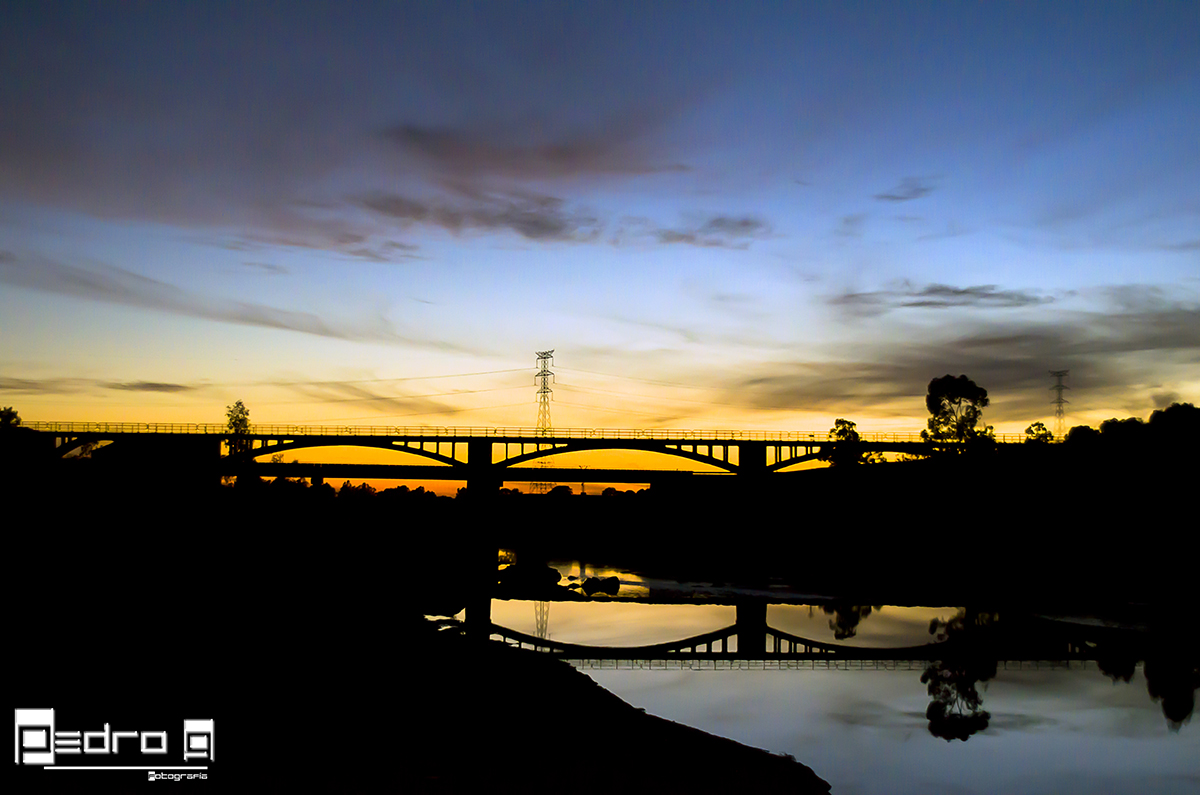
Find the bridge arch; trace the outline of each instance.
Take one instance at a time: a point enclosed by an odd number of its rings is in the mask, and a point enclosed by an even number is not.
[[[302,450],[326,447],[358,447],[384,450],[415,455],[460,468],[466,464],[455,459],[453,449],[450,456],[434,450],[424,449],[424,444],[416,447],[386,439],[379,440],[366,438],[360,440],[353,437],[346,438],[318,439],[283,439],[279,440],[265,439],[262,444],[236,456],[232,460],[251,462],[260,456],[276,454],[294,450]]]
[[[768,465],[766,468],[768,472],[773,472],[778,471],[810,461],[819,460],[822,454],[820,448],[803,454],[779,460],[774,463]]]
[[[714,455],[701,453],[660,442],[649,442],[642,440],[614,440],[574,440],[564,443],[543,442],[540,449],[525,451],[526,447],[537,445],[536,440],[521,444],[522,452],[508,456],[494,462],[496,466],[511,468],[521,464],[562,454],[601,450],[624,451],[638,453],[647,453],[680,458],[712,466],[722,471],[733,473],[739,471],[738,463],[728,460],[728,448],[734,445],[717,442],[711,445],[704,444],[698,446],[711,448],[717,446],[724,447],[727,458],[719,458]]]
[[[54,449],[55,457],[66,458],[76,451],[81,451],[90,444],[92,451],[108,447],[119,440],[115,438],[93,437],[73,437],[65,440]]]

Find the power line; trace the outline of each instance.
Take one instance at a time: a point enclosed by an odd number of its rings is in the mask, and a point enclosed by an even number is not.
[[[585,404],[579,404],[563,401],[557,401],[561,405],[592,410],[601,412],[625,414],[635,414],[653,417],[657,417],[661,416],[662,412],[652,412],[621,408],[593,406]]]
[[[414,412],[406,414],[366,415],[338,418],[326,418],[312,421],[312,425],[327,422],[344,422],[354,420],[378,419],[380,420],[397,417],[426,416],[441,416],[476,411],[497,409],[528,405],[527,401],[517,403],[482,406],[470,408],[455,409],[441,412],[435,411]]]
[[[228,386],[283,386],[362,383],[400,382],[476,376],[517,372],[526,372],[526,368],[511,368],[506,369],[465,373],[393,378],[348,379],[312,381],[289,381],[257,382],[237,384],[228,384]]]
[[[571,390],[599,394],[606,394],[641,399],[660,400],[666,402],[679,402],[710,406],[720,406],[736,408],[742,408],[737,404],[692,400],[667,396],[653,396],[610,390],[582,387],[562,382],[556,382],[557,386]]]
[[[559,366],[558,369],[572,372],[576,372],[615,378],[638,381],[651,384],[698,390],[710,390],[714,387],[697,386],[665,381],[641,378],[633,376],[613,374],[568,367]]]
[[[473,394],[487,392],[502,391],[527,388],[521,384],[517,386],[499,387],[471,390],[462,390],[439,393],[431,393],[412,395],[405,394],[392,396],[384,395],[369,397],[343,398],[322,398],[314,396],[312,400],[302,401],[275,401],[259,403],[256,405],[295,405],[308,404],[316,401],[328,403],[351,402],[367,402],[381,400],[406,400],[422,398]]]

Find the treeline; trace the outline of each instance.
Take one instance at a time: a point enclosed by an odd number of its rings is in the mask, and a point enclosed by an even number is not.
[[[1089,426],[1076,426],[1070,429],[1064,438],[1063,443],[1073,449],[1089,452],[1115,452],[1124,454],[1135,451],[1139,448],[1158,451],[1165,449],[1184,449],[1193,444],[1200,443],[1200,409],[1190,403],[1174,403],[1167,407],[1154,411],[1147,422],[1135,416],[1124,419],[1113,418],[1103,422],[1098,430]]]

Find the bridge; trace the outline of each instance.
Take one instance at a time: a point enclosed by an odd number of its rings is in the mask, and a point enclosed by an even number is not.
[[[746,476],[763,476],[817,459],[848,443],[861,452],[923,454],[958,447],[957,443],[935,444],[923,441],[918,433],[863,433],[857,443],[830,440],[825,432],[785,431],[575,428],[549,430],[523,427],[351,426],[253,425],[245,434],[233,434],[222,424],[29,422],[22,426],[38,433],[53,456],[59,458],[104,444],[94,457],[117,461],[149,460],[157,454],[169,454],[175,462],[187,456],[195,466],[225,475],[332,476],[426,480],[461,480],[483,488],[497,488],[504,482],[589,480],[595,482],[642,483],[708,472]],[[298,450],[333,446],[381,449],[411,454],[428,460],[428,464],[336,465],[265,463],[254,459]],[[670,456],[685,467],[674,469],[592,469],[529,465],[560,454],[599,450],[643,451]],[[996,435],[998,444],[1022,444],[1023,435]]]
[[[999,659],[1067,664],[1098,660],[1113,649],[1126,648],[1132,637],[1140,643],[1142,635],[1106,627],[1080,626],[1058,626],[1044,622],[1021,622],[1009,629],[990,627],[936,642],[900,647],[870,647],[802,637],[770,626],[767,621],[768,600],[760,597],[748,597],[735,600],[735,622],[725,627],[667,642],[635,646],[601,646],[570,643],[517,631],[492,622],[490,601],[480,601],[467,608],[464,626],[469,636],[496,640],[571,661],[625,661],[657,662],[700,661],[719,663],[754,661],[790,667],[797,663],[819,663],[824,666],[843,667],[845,663],[898,663],[913,664],[981,654]]]
[[[738,623],[702,634],[665,643],[623,647],[598,646],[568,643],[534,636],[494,624],[486,628],[489,637],[522,648],[534,650],[591,667],[611,667],[618,664],[634,667],[694,666],[685,663],[705,663],[712,665],[752,662],[768,667],[783,668],[819,667],[850,670],[874,668],[917,667],[930,662],[980,654],[980,648],[954,639],[904,647],[866,647],[804,638],[769,626],[765,623],[765,604],[759,616],[749,609],[743,618],[747,605],[738,605]],[[994,659],[1035,663],[1046,666],[1077,667],[1081,663],[1099,661],[1109,645],[1100,646],[1065,635],[1018,638],[1007,636],[986,647]]]

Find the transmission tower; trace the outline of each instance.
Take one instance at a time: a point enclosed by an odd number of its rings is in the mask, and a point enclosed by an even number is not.
[[[535,376],[535,381],[538,387],[537,395],[538,403],[538,409],[537,428],[539,437],[549,435],[551,429],[550,408],[550,403],[552,392],[550,385],[554,375],[548,368],[553,362],[553,350],[537,352],[537,372]]]
[[[1056,384],[1050,388],[1055,394],[1055,398],[1051,401],[1055,408],[1055,428],[1054,433],[1056,438],[1061,440],[1064,436],[1065,414],[1064,406],[1069,402],[1063,396],[1063,390],[1071,388],[1063,384],[1063,379],[1069,375],[1069,370],[1056,370],[1049,373],[1056,378]]]
[[[547,601],[539,601],[534,604],[535,614],[535,635],[540,639],[545,640],[548,636],[548,626],[549,604]]]
[[[538,388],[537,393],[538,410],[537,425],[537,433],[539,437],[548,436],[551,432],[550,403],[552,392],[551,385],[554,375],[549,368],[553,362],[553,350],[537,352],[535,382]],[[544,494],[550,490],[552,484],[544,482],[530,483],[531,492],[539,494]],[[547,464],[546,458],[540,458],[538,466],[544,468]]]

